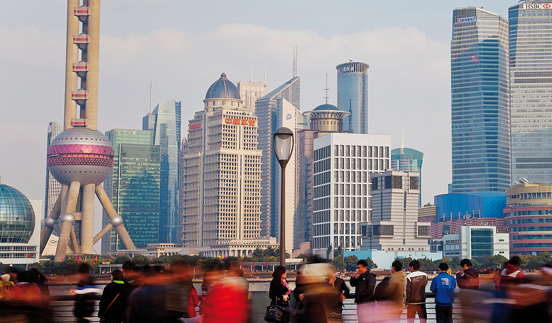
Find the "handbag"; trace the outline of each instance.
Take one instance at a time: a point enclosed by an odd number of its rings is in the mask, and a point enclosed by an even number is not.
[[[106,322],[104,318],[105,315],[109,309],[118,297],[121,294],[119,293],[118,293],[111,302],[106,309],[103,314],[101,318],[100,317],[100,322]]]
[[[284,311],[283,307],[274,304],[274,305],[267,306],[267,309],[265,315],[264,320],[268,322],[282,322],[284,313]]]

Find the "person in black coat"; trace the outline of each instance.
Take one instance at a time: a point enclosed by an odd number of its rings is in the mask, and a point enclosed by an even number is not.
[[[371,273],[368,268],[368,264],[366,260],[362,259],[357,262],[357,270],[350,280],[350,285],[356,288],[355,291],[355,303],[357,303],[357,314],[360,321],[366,320],[370,321],[372,312],[368,303],[373,300],[373,295],[376,283],[375,275]]]
[[[285,309],[287,314],[289,315],[289,305],[288,301],[290,297],[291,293],[291,289],[290,289],[286,279],[286,270],[284,266],[279,266],[274,269],[273,278],[270,284],[269,295],[270,300],[271,298],[271,304],[275,304],[281,306]],[[284,318],[284,322],[288,322],[289,320],[287,316]]]
[[[334,272],[330,275],[329,280],[329,285],[333,287],[339,293],[337,296],[333,306],[332,311],[341,316],[342,314],[343,302],[349,295],[349,289],[344,280],[337,277],[337,273]]]
[[[128,284],[124,281],[123,272],[120,270],[114,270],[112,273],[112,282],[105,286],[99,305],[98,317],[103,318],[109,323],[119,323],[124,321],[127,302],[126,303]]]

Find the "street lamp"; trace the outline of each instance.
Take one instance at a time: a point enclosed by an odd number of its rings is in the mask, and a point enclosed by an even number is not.
[[[293,151],[294,145],[293,131],[285,127],[281,127],[273,134],[273,146],[276,157],[281,167],[281,207],[280,230],[280,265],[285,267],[285,168],[291,157]]]

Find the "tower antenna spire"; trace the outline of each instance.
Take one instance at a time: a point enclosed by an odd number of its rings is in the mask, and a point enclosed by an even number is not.
[[[405,128],[401,127],[401,154],[404,154],[404,129]]]
[[[293,77],[297,77],[297,46],[294,46],[293,64]]]
[[[328,74],[326,74],[326,86],[324,90],[325,90],[325,101],[327,105],[328,103],[328,89],[329,91],[328,84]]]

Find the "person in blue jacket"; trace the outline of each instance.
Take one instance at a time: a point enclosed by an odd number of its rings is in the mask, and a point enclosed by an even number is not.
[[[454,292],[456,285],[456,281],[454,277],[446,272],[449,268],[446,263],[441,263],[439,266],[440,273],[433,280],[429,289],[435,294],[436,312],[436,319],[437,323],[452,323],[452,313],[454,298]]]

